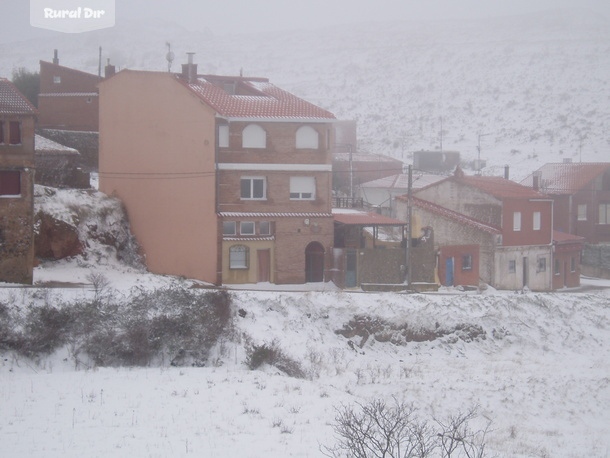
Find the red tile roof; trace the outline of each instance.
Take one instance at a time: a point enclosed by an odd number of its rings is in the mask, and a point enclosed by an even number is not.
[[[536,191],[531,188],[501,177],[487,176],[457,176],[453,178],[459,182],[475,187],[482,191],[492,195],[498,199],[513,198],[523,198],[538,199],[547,197],[543,194]]]
[[[484,231],[493,234],[501,234],[502,232],[501,228],[485,223],[462,214],[437,205],[433,203],[416,197],[412,197],[412,204],[422,209],[441,216],[452,220],[460,224]],[[406,197],[400,197],[400,199],[406,201]]]
[[[598,176],[610,170],[610,163],[550,163],[543,166],[536,171],[540,174],[539,182],[540,190],[549,194],[572,194],[584,188],[589,184]],[[533,186],[533,179],[534,173],[522,180],[521,184],[527,186]]]
[[[38,112],[34,106],[29,101],[10,81],[4,78],[0,78],[0,114],[37,114]]]
[[[348,225],[373,226],[377,226],[386,225],[391,226],[406,225],[407,222],[388,217],[375,213],[364,212],[355,210],[333,209],[333,215],[335,222],[337,222]]]
[[[314,120],[331,120],[336,118],[333,114],[294,95],[279,88],[262,78],[232,77],[199,76],[194,82],[188,83],[185,79],[178,77],[179,81],[195,93],[221,115],[232,118],[292,119],[299,120],[305,119]],[[230,81],[240,85],[249,95],[235,95],[225,91],[220,85],[210,82],[215,80]]]

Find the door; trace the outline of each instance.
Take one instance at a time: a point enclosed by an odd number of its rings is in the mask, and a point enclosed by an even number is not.
[[[357,251],[353,249],[348,249],[346,253],[346,270],[345,287],[357,287]]]
[[[257,282],[270,282],[270,272],[271,268],[270,255],[270,249],[258,249],[257,252]]]
[[[319,242],[312,242],[306,247],[305,254],[305,260],[306,282],[322,282],[324,275],[324,248]]]
[[[446,263],[445,278],[446,276],[445,286],[453,286],[454,282],[454,259],[455,258],[451,257],[450,258],[446,258]]]

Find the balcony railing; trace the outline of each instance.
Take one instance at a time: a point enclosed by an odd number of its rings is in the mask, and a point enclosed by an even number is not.
[[[341,197],[333,197],[333,208],[363,208],[364,204],[363,203],[363,198]]]

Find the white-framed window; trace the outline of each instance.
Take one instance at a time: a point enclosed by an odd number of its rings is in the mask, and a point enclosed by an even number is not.
[[[266,181],[265,177],[242,177],[240,181],[240,196],[242,200],[266,200]]]
[[[513,231],[521,231],[521,212],[514,212],[513,215]]]
[[[316,194],[315,177],[290,177],[290,200],[311,200],[315,199]]]
[[[224,221],[223,224],[223,235],[229,236],[232,235],[236,235],[236,222],[234,221]]]
[[[61,83],[61,77],[59,76],[53,76],[53,82],[54,84],[58,84]]]
[[[586,221],[587,219],[587,204],[578,204],[577,211],[577,220],[580,221]]]
[[[240,235],[255,235],[255,223],[253,222],[240,222]]]
[[[262,221],[260,222],[259,223],[259,234],[262,235],[271,235],[271,223],[268,221]]]
[[[319,149],[319,137],[318,133],[315,129],[310,126],[301,126],[296,133],[296,149]]]
[[[235,245],[230,247],[229,252],[229,265],[230,269],[248,269],[249,259],[249,250],[247,246],[241,245]]]
[[[599,224],[610,224],[610,203],[600,203],[599,206]]]
[[[537,260],[537,272],[546,272],[546,264],[547,258],[545,257],[539,257]]]
[[[534,212],[533,213],[533,230],[537,231],[541,229],[541,212],[537,211],[536,211]]]
[[[508,273],[516,273],[516,261],[514,260],[510,260],[508,263]]]
[[[266,148],[266,132],[261,126],[254,124],[250,124],[244,128],[242,132],[242,148]]]
[[[222,124],[218,126],[218,139],[219,147],[229,147],[229,126],[226,124]]]
[[[472,255],[468,254],[462,256],[462,270],[472,270]]]

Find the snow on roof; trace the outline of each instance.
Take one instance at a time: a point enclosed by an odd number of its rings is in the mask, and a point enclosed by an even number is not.
[[[38,112],[34,106],[29,101],[7,78],[0,78],[0,114],[37,114]]]
[[[37,134],[35,136],[35,150],[36,154],[47,154],[45,155],[62,154],[76,155],[80,154],[78,150],[61,144]]]
[[[453,211],[430,202],[416,197],[412,197],[412,204],[427,211],[445,217],[461,224],[493,234],[501,234],[502,232],[501,228],[489,224],[472,218],[457,212]],[[407,200],[404,198],[398,197],[402,200]]]
[[[501,177],[491,176],[467,176],[464,175],[452,177],[457,181],[477,188],[482,191],[492,195],[500,199],[509,198],[529,198],[538,199],[545,198],[545,195],[521,184],[512,181]]]
[[[190,83],[182,78],[176,78],[218,112],[222,116],[233,118],[289,119],[328,120],[334,120],[335,116],[331,113],[296,96],[279,88],[265,80],[259,78],[199,76],[195,81]],[[217,79],[227,83],[230,81],[245,87],[251,95],[241,95],[231,94],[218,85],[210,81]]]
[[[251,218],[262,217],[266,218],[289,217],[321,218],[326,218],[334,216],[329,213],[319,213],[297,212],[219,212],[217,216],[224,218],[242,218],[247,217]]]
[[[553,241],[558,244],[580,243],[584,243],[586,239],[584,237],[553,230]]]
[[[540,190],[550,194],[572,194],[588,185],[593,180],[610,169],[610,163],[548,163],[539,168],[536,172],[540,173],[539,184]],[[534,174],[532,173],[523,180],[521,184],[527,186],[532,187]]]
[[[360,187],[367,188],[403,189],[408,190],[408,174],[398,174],[373,180],[360,185]],[[412,181],[413,189],[419,189],[445,179],[448,177],[444,176],[425,173],[420,173],[412,176]]]
[[[382,162],[401,163],[403,162],[392,157],[380,154],[374,153],[359,153],[355,152],[351,153],[347,152],[335,152],[333,155],[333,160],[337,162],[348,162],[351,158],[352,162]]]

